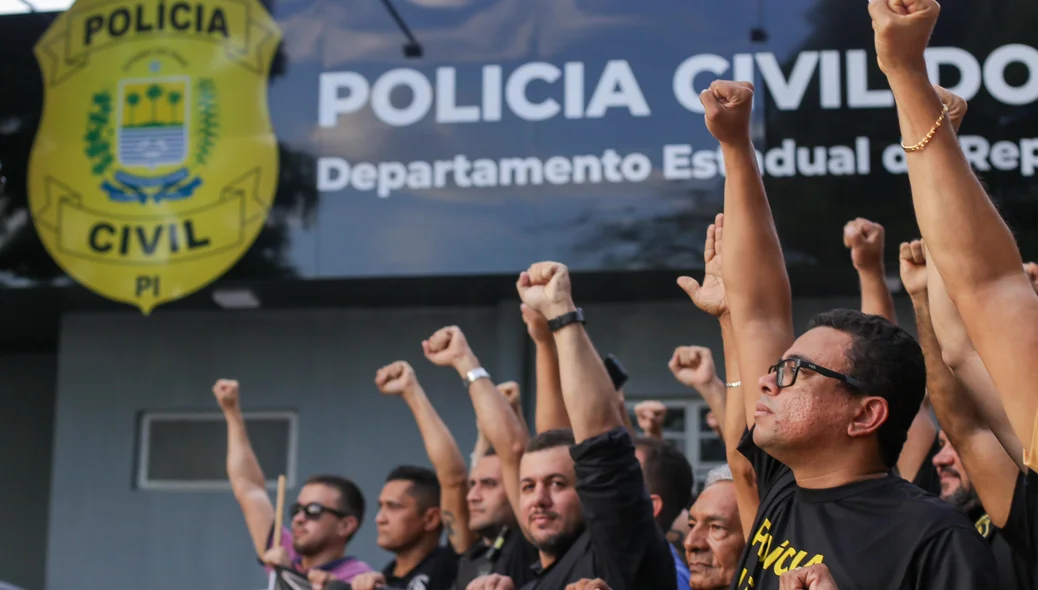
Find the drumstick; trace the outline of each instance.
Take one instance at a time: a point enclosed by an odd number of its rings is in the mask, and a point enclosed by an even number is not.
[[[275,516],[272,547],[279,547],[281,544],[282,529],[284,505],[286,480],[286,475],[279,475],[277,491]]]

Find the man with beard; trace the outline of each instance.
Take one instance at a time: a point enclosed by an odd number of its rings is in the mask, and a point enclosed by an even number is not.
[[[730,468],[726,465],[711,470],[707,476],[703,489],[689,511],[689,531],[684,540],[685,557],[688,564],[690,574],[689,587],[693,590],[723,590],[729,587],[736,573],[740,556],[745,544],[735,493],[735,486]]]
[[[343,582],[351,582],[355,577],[371,570],[368,565],[353,557],[345,555],[346,546],[363,522],[365,505],[361,492],[353,482],[337,476],[327,475],[314,476],[301,488],[296,501],[290,508],[291,528],[283,529],[280,547],[271,547],[276,515],[265,486],[265,479],[249,441],[239,403],[239,384],[231,380],[220,380],[213,386],[213,392],[225,416],[228,432],[227,472],[234,494],[243,512],[248,530],[261,561],[269,566],[278,565],[292,568],[301,573],[311,573],[326,579],[322,571]]]

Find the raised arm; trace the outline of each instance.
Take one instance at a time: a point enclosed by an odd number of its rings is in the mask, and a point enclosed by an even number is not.
[[[716,80],[701,96],[704,107],[707,128],[720,143],[725,165],[725,185],[723,229],[724,235],[723,278],[734,338],[738,344],[739,366],[747,395],[744,401],[746,426],[752,426],[754,411],[758,381],[793,342],[793,334],[790,287],[783,256],[749,132],[753,94],[752,84]]]
[[[926,285],[927,270],[922,245],[918,242],[902,244],[900,251],[901,261],[901,274],[911,297],[916,317],[918,339],[924,355],[927,375],[927,386],[932,405],[948,439],[959,455],[982,504],[997,526],[1002,526],[1007,518],[1018,473],[1018,468],[983,421],[978,408],[949,368],[943,362],[940,346],[933,328]]]
[[[448,539],[455,551],[460,554],[468,550],[476,540],[476,535],[470,530],[467,500],[468,486],[468,473],[464,458],[453,436],[432,405],[416,377],[413,368],[405,361],[397,361],[378,370],[374,382],[382,394],[402,397],[413,415],[421,434],[426,451],[441,487],[441,500],[440,504],[443,523]]]
[[[931,324],[942,350],[943,361],[953,372],[971,400],[971,406],[979,413],[982,423],[993,432],[1003,447],[1019,468],[1023,469],[1023,447],[1019,438],[1015,433],[986,367],[974,348],[955,306],[948,297],[941,275],[933,265],[927,265],[928,293],[929,312],[932,319]]]
[[[505,396],[516,415],[523,429],[528,432],[529,428],[523,412],[519,385],[513,380],[497,385],[497,389]],[[477,422],[477,441],[475,446],[471,455],[471,460],[472,464],[485,455],[488,449],[492,447],[489,440],[479,427]]]
[[[462,331],[457,326],[449,326],[439,330],[422,343],[423,351],[427,359],[439,366],[453,367],[468,385],[469,392],[476,414],[478,427],[487,437],[501,460],[502,468],[502,479],[506,493],[515,513],[519,515],[519,464],[529,438],[529,432],[520,422],[505,396],[495,386],[488,374],[481,376],[482,365],[471,349]]]
[[[708,228],[704,251],[705,274],[702,284],[687,276],[679,277],[678,283],[698,308],[716,318],[720,324],[725,365],[726,391],[723,419],[720,423],[728,461],[736,488],[736,496],[744,537],[748,537],[759,506],[759,497],[754,468],[738,450],[739,443],[748,426],[752,425],[753,408],[757,399],[747,400],[742,384],[739,366],[739,353],[732,326],[731,315],[727,300],[725,284],[722,275],[725,252],[724,215],[719,214]]]
[[[274,523],[275,514],[273,506],[265,486],[265,479],[248,437],[244,418],[240,409],[239,385],[237,381],[221,379],[217,381],[213,388],[213,392],[224,414],[228,432],[226,465],[228,476],[234,495],[242,510],[250,536],[258,556],[266,554],[268,539]]]
[[[573,321],[554,332],[560,370],[560,379],[565,406],[577,443],[624,425],[618,408],[616,391],[601,358],[592,344],[581,322]],[[569,274],[566,266],[556,262],[542,262],[533,265],[521,274],[516,287],[523,302],[549,320],[560,318],[577,310],[572,299]]]
[[[970,337],[990,374],[1016,433],[1026,445],[1031,445],[1038,406],[1038,365],[1031,361],[1038,357],[1038,299],[1022,269],[1022,262],[1015,240],[971,168],[950,125],[944,125],[942,99],[929,82],[924,53],[941,8],[935,0],[873,0],[869,6],[874,25],[876,47],[880,68],[886,75],[897,104],[902,136],[912,150],[906,156],[916,216],[931,259],[946,282],[948,293],[960,313]],[[947,94],[943,103],[955,102]]]
[[[525,304],[521,304],[521,314],[531,339],[535,346],[536,393],[535,402],[535,427],[537,433],[555,429],[567,429],[571,427],[563,399],[558,356],[553,334],[548,327],[546,318]]]
[[[669,362],[668,367],[678,382],[697,391],[707,404],[720,425],[720,429],[723,437],[724,429],[726,395],[725,384],[718,375],[712,353],[709,348],[698,346],[682,346],[676,348]]]
[[[883,316],[895,324],[897,320],[892,295],[886,283],[884,261],[884,249],[885,231],[882,225],[863,218],[858,218],[847,223],[844,228],[844,244],[851,252],[852,262],[859,276],[861,295],[861,311],[866,314]]]

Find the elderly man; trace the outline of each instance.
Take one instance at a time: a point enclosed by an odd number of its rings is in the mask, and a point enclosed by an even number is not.
[[[709,471],[702,491],[689,511],[689,531],[684,540],[685,555],[691,577],[689,585],[692,590],[723,590],[730,586],[737,570],[739,559],[745,545],[745,539],[742,529],[736,499],[733,478],[730,468],[726,465]]]

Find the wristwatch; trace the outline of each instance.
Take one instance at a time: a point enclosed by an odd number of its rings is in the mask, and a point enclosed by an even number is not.
[[[586,324],[582,308],[577,308],[576,310],[561,315],[548,321],[548,326],[551,331],[555,332],[571,324],[575,323]]]
[[[472,385],[477,380],[485,378],[490,379],[490,375],[488,371],[482,367],[478,367],[467,372],[463,380],[464,384],[466,388]]]

